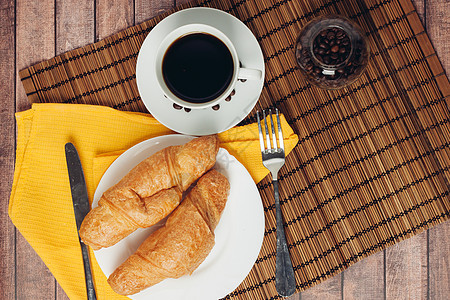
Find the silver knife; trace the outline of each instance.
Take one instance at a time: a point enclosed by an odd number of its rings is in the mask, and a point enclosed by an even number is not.
[[[76,149],[72,143],[67,143],[65,146],[66,159],[70,183],[77,230],[78,233],[82,222],[84,218],[90,210],[89,200],[82,166]],[[80,242],[83,260],[86,284],[88,300],[95,300],[96,296],[90,264],[88,250],[86,245],[82,241],[78,234],[79,242]]]

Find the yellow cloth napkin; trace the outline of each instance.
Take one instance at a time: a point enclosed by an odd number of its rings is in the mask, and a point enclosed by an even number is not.
[[[32,109],[15,114],[18,128],[15,171],[9,206],[9,215],[14,224],[42,259],[64,290],[70,299],[86,299],[86,292],[80,246],[78,241],[64,151],[64,144],[71,141],[78,150],[85,175],[89,197],[92,201],[96,186],[103,173],[120,153],[141,141],[158,136],[175,133],[159,123],[148,114],[124,112],[101,106],[65,104],[33,104]],[[256,123],[234,128],[219,134],[221,146],[225,148],[245,166],[257,183],[269,173],[262,165],[258,135],[258,129]],[[109,286],[91,250],[90,256],[98,299],[127,299],[114,293]],[[282,116],[283,131],[287,153],[291,151],[299,140]]]

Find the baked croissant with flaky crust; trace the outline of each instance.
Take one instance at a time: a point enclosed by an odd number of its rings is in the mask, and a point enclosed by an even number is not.
[[[183,192],[202,175],[214,166],[219,146],[217,135],[212,135],[193,139],[184,145],[176,146],[170,146],[150,156],[135,167],[115,185],[103,193],[97,207],[89,212],[83,221],[79,233],[83,242],[96,250],[114,245],[137,229],[151,226],[166,217],[179,205]]]
[[[226,203],[230,187],[227,178],[214,169],[202,176],[183,201],[168,218],[165,225],[154,232],[146,239],[133,255],[132,255],[113,272],[107,280],[114,291],[122,295],[132,295],[167,278],[178,278],[186,274],[190,274],[203,262],[214,246],[214,232]]]

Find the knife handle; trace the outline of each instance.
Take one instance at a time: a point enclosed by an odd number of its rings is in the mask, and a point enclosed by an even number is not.
[[[80,240],[80,243],[82,252],[84,267],[86,284],[87,294],[87,299],[90,300],[96,300],[96,295],[93,280],[90,264],[89,257],[88,249],[86,245]]]

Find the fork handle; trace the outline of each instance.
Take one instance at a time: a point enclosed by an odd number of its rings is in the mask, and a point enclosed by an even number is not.
[[[279,295],[285,297],[290,296],[294,293],[296,289],[296,285],[294,273],[292,264],[286,240],[281,209],[280,205],[278,181],[273,179],[274,194],[275,198],[276,218],[277,251],[276,254],[276,289]]]

